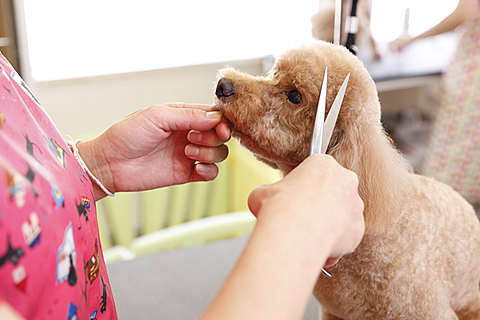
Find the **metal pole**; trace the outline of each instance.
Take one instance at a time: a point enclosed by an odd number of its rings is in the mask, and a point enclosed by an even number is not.
[[[352,2],[352,6],[350,15],[347,20],[346,27],[347,27],[346,32],[348,33],[346,47],[354,54],[356,54],[355,39],[355,37],[358,31],[358,20],[356,12],[357,10],[357,4],[358,0],[353,0]]]
[[[336,45],[340,45],[341,31],[342,5],[342,0],[336,0],[335,7],[335,16],[334,35],[334,44]]]

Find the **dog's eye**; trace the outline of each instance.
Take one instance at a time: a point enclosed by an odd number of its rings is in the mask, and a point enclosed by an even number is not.
[[[302,100],[302,96],[301,96],[300,92],[297,91],[299,90],[293,90],[287,93],[286,93],[288,97],[289,101],[295,104],[300,104]]]

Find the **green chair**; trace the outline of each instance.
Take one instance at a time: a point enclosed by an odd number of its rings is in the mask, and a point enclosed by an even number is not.
[[[97,207],[100,230],[100,235],[106,261],[127,260],[139,256],[154,253],[159,251],[200,244],[225,238],[246,235],[252,231],[256,220],[247,209],[248,194],[258,185],[276,182],[282,177],[281,173],[259,162],[246,150],[233,139],[229,144],[230,154],[227,160],[219,164],[219,175],[214,181],[193,183],[142,192],[116,194],[115,198],[105,198],[97,203]]]

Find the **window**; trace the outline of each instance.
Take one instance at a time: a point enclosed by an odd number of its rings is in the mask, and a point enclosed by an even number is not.
[[[236,1],[214,0],[205,1],[193,0],[177,0],[173,1],[145,0],[128,1],[124,0],[24,0],[26,28],[32,76],[35,81],[43,81],[147,70],[213,62],[249,59],[278,53],[295,46],[312,41],[311,34],[310,18],[318,9],[318,0],[248,0]]]
[[[409,9],[409,20],[408,25],[410,35],[415,36],[429,29],[442,20],[456,8],[459,0],[405,0],[401,1],[397,0],[372,0],[372,10],[371,27],[373,36],[377,42],[389,42],[395,39],[401,35],[404,27],[405,15],[407,8]]]
[[[239,1],[217,0],[178,0],[172,1],[150,0],[24,0],[25,21],[32,78],[36,81],[45,81],[138,71],[224,61],[240,60],[274,55],[301,44],[312,42],[310,17],[318,11],[319,0],[245,0]],[[372,32],[376,41],[383,42],[393,40],[402,33],[405,8],[410,7],[410,32],[415,35],[434,25],[455,8],[457,0],[372,0]]]

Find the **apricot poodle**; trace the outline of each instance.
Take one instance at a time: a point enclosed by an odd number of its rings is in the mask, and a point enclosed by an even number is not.
[[[359,177],[359,192],[365,204],[366,234],[360,245],[353,254],[344,256],[336,265],[327,269],[334,277],[319,276],[314,294],[321,305],[323,319],[480,319],[480,225],[473,209],[458,193],[446,185],[414,173],[411,167],[396,149],[384,131],[380,119],[381,110],[375,84],[361,62],[345,48],[320,41],[314,44],[290,50],[280,56],[268,75],[255,77],[228,67],[219,71],[215,105],[234,126],[233,136],[260,160],[286,174],[308,156],[320,89],[325,68],[328,65],[327,113],[345,77],[351,73],[342,108],[327,153],[331,155],[343,166],[357,173]]]

